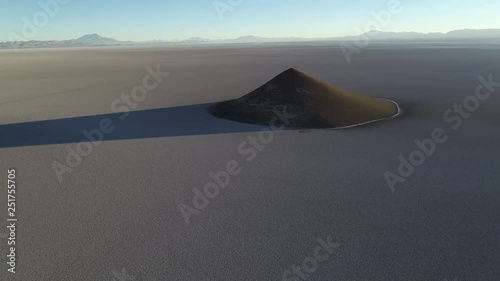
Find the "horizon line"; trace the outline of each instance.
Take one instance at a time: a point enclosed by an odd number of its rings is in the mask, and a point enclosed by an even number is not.
[[[103,36],[96,32],[84,34],[78,37],[67,39],[35,39],[20,41],[0,41],[1,43],[16,42],[22,42],[45,41],[66,41],[77,40],[83,37],[90,35],[96,35],[100,37],[124,42],[128,42],[126,41],[141,43],[139,42],[162,41],[169,42],[184,41],[195,38],[217,41],[215,40],[232,40],[247,37],[252,37],[266,39],[286,39],[290,38],[305,39],[330,39],[361,36],[365,34],[370,32],[391,33],[414,33],[426,35],[429,34],[447,34],[456,31],[484,31],[488,30],[492,31],[495,30],[500,31],[500,28],[483,28],[479,29],[475,28],[463,28],[459,29],[455,29],[444,32],[430,32],[408,31],[396,31],[374,30],[369,30],[357,35],[344,35],[340,36],[318,37],[304,37],[289,35],[291,36],[271,37],[265,37],[251,34],[234,37],[220,38],[213,38],[197,36],[191,36],[184,39],[151,39],[136,41],[130,39],[120,40],[113,37]]]

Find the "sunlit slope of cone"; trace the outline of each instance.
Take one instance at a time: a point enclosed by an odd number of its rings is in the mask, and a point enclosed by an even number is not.
[[[390,117],[398,114],[398,108],[396,104],[387,100],[372,98],[330,86],[314,78],[294,69],[289,69],[252,92],[238,99],[222,102],[211,106],[208,111],[217,117],[247,123],[268,125],[275,115],[275,110],[283,112],[286,106],[286,111],[290,117],[288,127],[305,128],[330,128],[350,126]]]

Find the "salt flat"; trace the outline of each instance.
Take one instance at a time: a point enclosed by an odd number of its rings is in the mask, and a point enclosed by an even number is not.
[[[50,143],[19,147],[11,143],[0,148],[1,169],[16,168],[18,177],[18,273],[13,277],[2,271],[1,280],[12,280],[110,280],[124,278],[124,272],[138,280],[288,280],[303,280],[292,269],[296,264],[309,280],[446,280],[500,280],[500,213],[499,86],[456,130],[442,117],[446,111],[475,93],[479,76],[500,81],[500,48],[411,46],[372,45],[347,64],[339,46],[323,44],[116,49],[26,50],[18,54],[0,51],[0,124],[16,124],[37,121],[113,113],[111,103],[141,84],[149,65],[171,73],[132,110],[147,110],[215,102],[244,95],[287,68],[295,67],[331,84],[367,95],[398,101],[405,113],[396,119],[345,130],[276,131],[273,139],[249,161],[250,154],[241,154],[238,147],[248,148],[248,137],[258,136],[257,127],[240,131],[222,131],[164,137],[118,138],[98,144],[60,183],[52,166],[55,160],[64,164],[68,146],[76,150],[77,143]],[[435,128],[442,128],[448,138],[421,166],[392,192],[384,177],[386,170],[397,174],[399,154],[406,158],[417,148],[414,141],[429,138]],[[186,223],[178,204],[193,205],[194,188],[201,189],[212,180],[209,173],[224,170],[230,161],[236,161],[241,169],[209,204]],[[303,261],[313,256],[319,239],[329,238],[339,246],[310,273],[303,269]],[[125,119],[114,125],[124,128],[137,125],[137,119]],[[14,137],[16,126],[1,138]],[[144,120],[144,127],[152,126],[152,120]],[[6,242],[2,240],[2,252],[7,253]],[[154,126],[160,126],[163,120],[154,120]],[[58,134],[58,127],[50,129],[52,134]],[[1,200],[0,208],[5,209],[6,200]]]

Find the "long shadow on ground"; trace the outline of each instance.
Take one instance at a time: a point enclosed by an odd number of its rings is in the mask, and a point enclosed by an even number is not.
[[[250,132],[259,131],[265,127],[261,126],[240,123],[217,118],[209,114],[206,109],[210,104],[195,105],[138,111],[131,112],[127,115],[119,113],[41,121],[3,125],[0,125],[0,148],[70,143],[93,140],[101,140],[101,134],[104,141],[146,138],[184,136],[227,133]],[[110,128],[115,128],[110,133]],[[104,125],[104,131],[100,125]],[[89,132],[84,135],[84,131]]]

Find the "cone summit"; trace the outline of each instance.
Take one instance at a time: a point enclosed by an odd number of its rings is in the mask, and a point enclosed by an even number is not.
[[[285,71],[250,93],[237,99],[221,102],[213,105],[208,109],[210,113],[218,117],[240,122],[267,125],[275,115],[275,110],[285,110],[291,117],[288,127],[299,128],[334,128],[352,126],[391,117],[397,114],[399,109],[396,103],[387,100],[368,97],[331,86],[299,71],[292,68]]]

